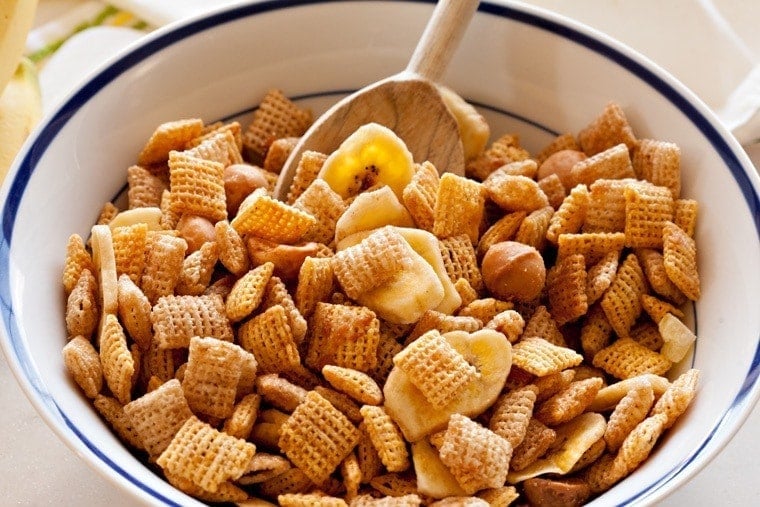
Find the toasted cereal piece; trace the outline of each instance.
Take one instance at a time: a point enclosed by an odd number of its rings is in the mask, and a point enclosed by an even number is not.
[[[628,336],[630,329],[641,313],[642,309],[640,299],[642,294],[647,293],[647,281],[636,256],[633,252],[627,256],[620,266],[614,280],[602,298],[600,304],[605,313],[612,328],[619,337]]]
[[[267,373],[277,373],[296,368],[300,365],[300,358],[296,342],[291,329],[285,309],[280,305],[275,305],[243,323],[238,330],[238,341],[244,349],[254,354],[257,359],[260,371]]]
[[[693,301],[697,300],[700,295],[700,280],[697,267],[697,257],[696,242],[679,227],[671,222],[666,222],[663,227],[663,252],[665,271],[670,279],[687,297]]]
[[[548,157],[557,152],[565,150],[580,150],[580,147],[573,133],[564,133],[557,136],[534,157],[539,165],[543,163]]]
[[[621,252],[624,246],[625,236],[621,231],[620,233],[591,233],[569,234],[561,234],[558,238],[558,252],[557,257],[560,258],[579,253],[583,255],[587,265],[592,265],[599,261],[610,252]]]
[[[225,166],[221,163],[202,159],[185,152],[172,151],[169,156],[170,180],[170,207],[173,212],[180,214],[186,214],[203,216],[214,222],[227,218],[226,205],[226,197],[223,176]]]
[[[301,240],[311,227],[316,223],[316,219],[310,214],[301,210],[272,198],[267,194],[265,189],[257,189],[244,200],[239,209],[237,214],[231,222],[231,226],[241,235],[248,234],[278,243],[291,244]]]
[[[259,484],[275,477],[292,468],[292,464],[284,457],[257,451],[249,464],[245,473],[236,482],[241,485],[248,485]]]
[[[458,316],[474,317],[482,322],[488,322],[498,314],[504,311],[513,309],[514,305],[510,302],[503,301],[492,297],[486,298],[479,298],[462,307],[458,312]]]
[[[576,320],[585,314],[589,308],[585,290],[587,281],[586,264],[582,254],[572,254],[561,258],[548,272],[546,283],[551,316],[552,315],[559,326]]]
[[[577,141],[587,155],[594,155],[620,143],[625,144],[627,148],[633,149],[638,143],[623,110],[619,104],[610,101],[596,118],[577,134]]]
[[[598,305],[592,305],[589,310],[581,328],[581,338],[580,336],[581,345],[584,355],[591,358],[598,352],[610,344],[612,332],[612,328],[603,309]]]
[[[462,389],[480,376],[477,369],[468,363],[464,357],[436,330],[431,330],[422,335],[394,357],[394,364],[403,371],[431,404],[437,408],[443,407],[460,395]]]
[[[136,223],[128,226],[116,227],[112,229],[112,240],[117,271],[117,275],[127,274],[135,283],[140,283],[141,278],[146,260],[145,250],[147,245],[148,224],[144,223]]]
[[[456,236],[451,236],[447,238],[439,240],[439,246],[445,269],[451,281],[455,283],[458,279],[463,278],[468,281],[471,287],[476,291],[481,291],[484,286],[475,251],[468,235],[463,234]]]
[[[205,502],[216,503],[243,502],[248,498],[248,494],[236,485],[229,481],[226,481],[219,484],[216,491],[211,492],[180,476],[164,471],[165,478],[170,484],[179,490],[197,499]]]
[[[192,415],[182,426],[164,451],[157,460],[157,464],[169,474],[181,477],[197,486],[213,493],[217,491],[222,483],[239,478],[245,471],[256,450],[255,445],[240,439],[228,435],[213,428]]]
[[[359,424],[363,419],[359,410],[360,408],[356,401],[351,397],[344,393],[328,387],[317,385],[313,390],[322,396],[332,404],[336,408],[342,412],[352,423]]]
[[[68,336],[72,337],[80,335],[89,339],[97,328],[100,318],[100,310],[98,306],[98,283],[95,277],[88,269],[84,269],[81,273],[77,284],[69,294],[67,300],[65,319]]]
[[[520,211],[531,212],[549,206],[548,200],[536,181],[526,176],[511,175],[501,169],[491,173],[483,183],[484,188],[489,199],[495,203],[502,209],[509,212]]]
[[[143,166],[161,163],[167,161],[172,150],[184,150],[192,139],[200,135],[203,128],[203,124],[202,120],[195,118],[166,122],[158,126],[142,149],[137,158],[138,164]]]
[[[91,273],[95,274],[95,269],[91,255],[86,248],[83,240],[79,234],[72,234],[68,239],[62,279],[64,288],[67,295],[73,290],[77,283],[83,270],[88,269]]]
[[[143,446],[142,442],[138,434],[132,426],[130,420],[124,412],[123,407],[115,398],[99,394],[93,399],[93,404],[98,412],[109,424],[111,428],[121,440],[133,448],[142,450]]]
[[[278,276],[272,275],[266,285],[264,297],[261,303],[261,309],[267,309],[276,306],[281,306],[284,310],[295,341],[299,346],[304,340],[306,336],[308,325],[306,320],[297,309],[288,289],[284,282]]]
[[[467,494],[472,494],[482,489],[500,487],[504,485],[513,449],[509,442],[495,433],[464,416],[459,414],[453,414],[450,419],[439,452],[441,460],[456,478],[457,482]]]
[[[492,507],[507,507],[515,502],[519,496],[519,494],[515,486],[509,485],[511,486],[504,486],[497,488],[492,488],[480,491],[477,495],[480,498],[486,501]]]
[[[380,475],[383,470],[383,464],[363,421],[363,416],[360,414],[362,421],[359,425],[360,437],[355,450],[357,461],[361,474],[361,484],[367,484],[376,477]]]
[[[394,337],[386,334],[381,331],[377,347],[377,359],[375,367],[368,371],[372,378],[381,385],[384,384],[386,379],[393,367],[393,357],[403,349],[403,345],[397,341]]]
[[[494,409],[489,422],[489,429],[508,441],[513,449],[520,445],[525,437],[529,422],[532,416],[535,402],[539,389],[534,384],[514,389],[500,396],[494,404]]]
[[[202,295],[206,290],[210,284],[218,258],[218,248],[216,242],[205,242],[198,250],[187,256],[183,264],[182,272],[179,280],[175,288],[178,295]]]
[[[369,405],[363,405],[360,410],[363,417],[364,427],[372,442],[383,464],[389,472],[400,472],[408,469],[410,465],[409,456],[404,439],[398,427],[382,407]]]
[[[301,266],[296,287],[294,296],[296,307],[301,315],[308,318],[313,312],[318,302],[327,302],[335,287],[332,264],[331,260],[328,258],[307,257]]]
[[[619,263],[619,252],[610,252],[601,259],[587,269],[586,294],[587,302],[590,306],[597,301],[603,295],[613,282],[617,272]]]
[[[665,268],[664,256],[657,250],[645,248],[635,250],[635,252],[650,286],[655,293],[679,305],[684,303],[687,298],[675,284],[669,278]]]
[[[100,393],[103,383],[103,373],[99,355],[89,340],[82,336],[76,336],[63,347],[62,352],[65,366],[71,376],[87,397],[93,399]]]
[[[472,244],[476,244],[480,234],[479,227],[484,214],[485,200],[485,190],[480,183],[449,173],[444,173],[440,179],[435,202],[433,232],[439,239],[443,239],[464,234],[468,236]]]
[[[698,209],[698,203],[696,200],[686,199],[676,199],[674,202],[673,222],[683,230],[689,236],[693,238],[695,233]]]
[[[680,195],[681,187],[681,176],[680,165],[681,155],[680,148],[675,143],[642,138],[634,151],[632,161],[634,169],[638,177],[659,186],[668,187],[674,199]]]
[[[112,314],[106,314],[103,318],[99,334],[100,356],[104,377],[109,388],[117,400],[123,405],[131,401],[132,380],[135,370],[134,360],[128,347],[123,329],[116,316]]]
[[[267,262],[251,270],[236,281],[226,300],[225,305],[226,314],[229,319],[234,322],[242,320],[248,316],[258,308],[263,298],[266,285],[273,273],[275,265],[271,262]]]
[[[176,227],[181,215],[180,213],[172,209],[172,199],[170,190],[166,189],[162,194],[161,201],[159,208],[161,211],[160,225],[161,229],[167,231],[176,229]]]
[[[421,498],[416,494],[412,493],[399,496],[387,496],[380,498],[376,498],[368,494],[363,494],[356,497],[351,503],[351,507],[415,507],[423,505]]]
[[[304,363],[315,370],[321,370],[328,363],[365,372],[371,371],[377,363],[377,348],[379,340],[379,322],[374,313],[366,307],[338,305],[326,303],[318,303],[309,324],[312,331]]]
[[[202,139],[197,139],[192,142],[194,146],[185,150],[186,154],[209,161],[220,163],[225,167],[234,164],[242,163],[243,161],[234,136],[230,130],[220,130],[204,135]]]
[[[317,179],[296,199],[293,206],[312,215],[317,220],[303,237],[303,241],[312,241],[328,244],[334,239],[336,223],[347,208],[341,196],[333,190],[325,180]]]
[[[299,138],[294,136],[289,137],[283,137],[275,139],[270,145],[263,162],[263,169],[265,170],[279,175],[285,163],[298,142]]]
[[[535,310],[528,320],[522,333],[522,337],[539,337],[544,339],[557,346],[566,347],[567,344],[560,330],[557,322],[552,315],[544,305],[540,305]]]
[[[151,342],[147,350],[143,352],[140,365],[141,366],[139,384],[146,387],[152,377],[157,377],[160,381],[165,382],[175,377],[178,372],[177,368],[184,358],[177,357],[176,350],[161,348],[158,340],[154,339]]]
[[[322,373],[326,380],[337,390],[346,394],[361,403],[369,405],[379,405],[383,400],[383,394],[381,389],[373,379],[368,375],[362,372],[348,368],[344,368],[333,365],[325,365],[322,369]]]
[[[626,246],[634,248],[642,247],[651,248],[662,248],[663,228],[665,222],[673,221],[673,199],[669,188],[650,185],[638,184],[627,186],[624,191],[626,206],[625,232],[626,236]]]
[[[297,199],[317,177],[323,165],[327,158],[327,155],[316,151],[307,150],[303,152],[296,168],[293,181],[288,191],[286,202],[290,204],[294,203]]]
[[[572,382],[569,386],[542,403],[535,409],[534,416],[548,426],[556,426],[568,422],[585,411],[588,405],[592,403],[603,384],[602,378],[597,377],[594,377],[586,379]]]
[[[305,400],[307,394],[307,390],[283,378],[276,374],[262,374],[257,377],[255,382],[256,388],[256,392],[261,395],[266,402],[275,407],[287,412],[291,412],[295,410],[297,406]]]
[[[261,396],[254,393],[244,395],[235,406],[231,414],[225,421],[223,427],[223,431],[232,436],[243,439],[248,439],[257,418],[261,401]]]
[[[159,233],[151,235],[146,248],[146,260],[140,283],[140,287],[148,298],[154,305],[160,297],[172,295],[181,275],[187,246],[187,242],[182,238]]]
[[[258,490],[264,497],[276,500],[280,494],[305,493],[315,486],[312,482],[298,467],[292,467],[277,475],[258,484]]]
[[[202,295],[200,296],[167,296],[160,298],[153,308],[151,314],[151,320],[155,334],[155,339],[161,348],[185,348],[189,346],[191,338],[196,336],[211,337],[226,341],[232,341],[233,335],[231,324],[225,313],[223,299],[217,295]]]
[[[215,224],[216,240],[219,252],[219,260],[225,268],[235,275],[240,276],[249,270],[249,261],[248,252],[242,238],[238,233],[225,219]]]
[[[277,499],[280,506],[285,507],[347,507],[348,505],[343,499],[319,493],[289,493],[287,494],[279,495]]]
[[[343,484],[346,490],[345,498],[349,501],[353,500],[358,494],[359,489],[361,485],[362,473],[355,450],[347,456],[340,465],[340,473]]]
[[[359,431],[344,415],[316,392],[312,391],[307,393],[302,403],[298,405],[282,427],[278,446],[292,462],[298,467],[316,484],[322,484],[353,449],[360,437]]]
[[[540,188],[547,197],[550,205],[556,211],[561,205],[567,195],[567,191],[563,185],[561,180],[557,174],[552,174],[539,179],[537,182]]]
[[[299,107],[289,99],[279,90],[272,89],[265,94],[254,114],[252,121],[243,135],[243,144],[247,158],[256,164],[262,164],[272,142],[276,139],[286,137],[298,137],[302,135],[313,121],[313,116],[310,110]]]
[[[532,383],[538,390],[536,398],[536,403],[541,403],[547,400],[556,394],[566,389],[576,378],[576,373],[575,369],[567,369],[562,371],[542,376],[535,379]]]
[[[166,184],[161,178],[150,171],[138,165],[134,165],[127,168],[128,196],[128,205],[129,209],[133,209],[143,207],[160,207],[161,198],[163,191],[167,188]]]
[[[560,234],[574,234],[580,232],[585,220],[586,214],[589,204],[589,193],[587,185],[576,185],[563,200],[557,210],[552,216],[546,234],[546,239],[556,245]]]
[[[528,214],[524,211],[515,211],[517,212],[507,213],[487,229],[480,239],[477,245],[477,254],[480,259],[490,247],[497,243],[504,241],[512,240],[516,234],[522,222]]]
[[[404,189],[402,195],[403,204],[409,212],[418,228],[431,232],[433,231],[435,216],[435,208],[440,179],[438,171],[432,163],[427,161],[423,163],[415,165],[415,172],[410,183]]]
[[[238,345],[211,337],[203,338],[196,336],[190,340],[187,366],[182,383],[182,387],[189,405],[195,413],[200,413],[224,419],[230,416],[234,409],[238,385],[242,370],[242,364],[244,352]]]
[[[528,372],[540,377],[551,373],[555,373],[580,364],[584,357],[569,348],[557,346],[542,338],[536,337],[524,337],[513,346],[513,364]]]
[[[523,332],[526,323],[520,313],[514,310],[506,310],[497,314],[486,323],[485,328],[489,329],[493,329],[500,332],[506,336],[510,343],[515,343]]]
[[[530,418],[524,439],[514,450],[509,464],[510,470],[518,472],[526,468],[547,452],[556,439],[556,432],[542,423],[537,418]]]
[[[664,343],[663,337],[660,333],[658,327],[655,323],[647,321],[643,321],[631,328],[630,336],[633,340],[643,345],[651,350],[663,352],[660,350]],[[670,356],[669,359],[673,360]]]
[[[630,338],[620,338],[595,354],[592,362],[594,366],[602,369],[609,374],[619,379],[625,379],[646,373],[653,373],[657,375],[662,375],[670,369],[672,362],[660,354],[647,348]]]
[[[525,159],[512,161],[503,165],[491,174],[498,172],[509,175],[516,176],[523,176],[535,180],[538,170],[538,166],[535,160],[526,157]]]
[[[635,178],[635,173],[632,165],[628,148],[625,144],[621,143],[604,150],[576,163],[572,168],[570,172],[573,180],[580,184],[590,185],[600,179],[616,179]]]
[[[515,241],[532,246],[538,250],[542,250],[546,242],[546,235],[555,209],[551,206],[546,206],[530,213],[522,222],[515,236]]]
[[[239,152],[242,148],[242,129],[240,123],[237,121],[224,122],[217,122],[205,125],[200,135],[196,137],[190,142],[190,146],[197,146],[206,140],[221,133],[229,132],[232,136],[234,140],[235,146]]]
[[[626,471],[621,462],[615,460],[615,455],[605,452],[583,472],[583,477],[591,489],[592,493],[601,493],[609,489],[626,475]]]
[[[598,460],[606,452],[606,443],[603,437],[592,444],[580,457],[573,466],[569,473],[574,473],[585,469]]]
[[[433,310],[428,310],[419,319],[412,330],[406,338],[405,343],[408,344],[414,341],[425,333],[433,329],[437,330],[442,334],[450,331],[459,330],[470,332],[477,331],[483,327],[483,323],[479,320],[473,317],[465,316],[455,316],[449,315]]]
[[[686,410],[696,394],[700,371],[696,369],[690,369],[675,379],[659,398],[652,409],[651,415],[663,414],[665,418],[663,425],[665,429],[670,428],[675,422]]]
[[[119,214],[120,210],[113,203],[109,201],[104,204],[99,214],[98,218],[96,222],[97,225],[107,225]]]
[[[633,429],[626,437],[622,443],[618,452],[614,459],[618,467],[622,468],[625,472],[624,476],[628,475],[640,465],[648,456],[664,430],[667,417],[663,414],[656,414],[646,418]]]
[[[607,447],[612,452],[616,452],[629,433],[642,421],[646,418],[655,400],[654,393],[651,385],[646,382],[642,383],[630,390],[616,406],[609,418],[604,437]]]
[[[514,161],[526,160],[530,155],[525,149],[521,147],[518,136],[514,134],[505,134],[493,142],[488,149],[473,159],[467,162],[465,172],[468,177],[483,181],[495,170],[504,165]]]
[[[589,187],[589,200],[581,232],[591,233],[598,232],[621,232],[625,231],[626,210],[625,190],[628,186],[638,184],[637,180],[629,179],[597,179]]]
[[[138,435],[151,460],[156,460],[168,446],[178,431],[193,414],[187,402],[179,381],[172,379],[162,384],[156,389],[136,399],[124,406],[124,413],[129,419],[131,426]]]
[[[462,308],[467,306],[478,298],[478,294],[475,290],[467,280],[463,278],[459,278],[458,280],[454,282],[454,287],[460,297],[462,302],[459,309],[461,310]]]

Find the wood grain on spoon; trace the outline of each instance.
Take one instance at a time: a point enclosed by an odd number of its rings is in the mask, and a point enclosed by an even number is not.
[[[439,0],[406,69],[395,75],[363,88],[338,102],[316,120],[292,151],[281,172],[275,190],[275,197],[284,199],[292,182],[301,155],[308,150],[330,154],[352,133],[361,126],[370,122],[379,123],[393,130],[407,145],[415,161],[430,160],[441,173],[446,171],[464,175],[464,156],[458,126],[438,92],[435,84],[443,74],[466,29],[478,5],[480,0]]]

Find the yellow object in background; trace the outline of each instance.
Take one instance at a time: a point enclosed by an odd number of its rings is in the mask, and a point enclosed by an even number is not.
[[[1,183],[19,150],[30,133],[39,121],[42,114],[42,102],[36,68],[32,62],[26,58],[21,58],[20,63],[17,63],[15,72],[0,96],[0,181]]]
[[[0,5],[0,92],[4,89],[6,84],[14,74],[20,57],[24,52],[27,35],[33,23],[37,5],[37,0],[1,0]]]

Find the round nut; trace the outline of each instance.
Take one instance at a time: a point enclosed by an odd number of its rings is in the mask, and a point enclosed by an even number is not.
[[[571,169],[577,162],[587,159],[586,154],[580,151],[570,149],[557,151],[545,159],[538,169],[537,176],[539,180],[552,174],[557,174],[562,184],[568,191],[576,186],[577,183],[571,175]]]
[[[285,281],[296,280],[300,271],[302,265],[308,255],[314,257],[320,249],[320,245],[314,242],[310,242],[300,245],[293,245],[277,244],[250,236],[247,240],[247,247],[251,260],[254,265],[259,265],[271,261],[274,265],[274,274]]]
[[[546,269],[541,254],[533,247],[522,243],[510,241],[504,241],[493,245],[487,250],[482,262],[481,271],[483,280],[489,291],[497,297],[506,301],[517,301],[526,302],[534,300],[540,295],[546,281]]]
[[[197,251],[206,242],[214,242],[216,237],[215,226],[211,221],[204,217],[192,215],[183,215],[179,220],[176,226],[177,231],[182,238],[186,240],[188,247],[187,253],[191,253]]]
[[[233,164],[225,168],[223,176],[227,207],[228,216],[232,217],[236,214],[239,207],[243,200],[255,190],[262,187],[266,187],[268,183],[260,168],[247,164]]]

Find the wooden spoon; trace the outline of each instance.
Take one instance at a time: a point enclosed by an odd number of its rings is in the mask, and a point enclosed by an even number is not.
[[[312,150],[330,154],[352,133],[366,123],[375,122],[392,129],[407,145],[415,161],[431,161],[441,173],[445,171],[464,175],[464,155],[457,123],[443,101],[434,83],[442,76],[478,5],[480,0],[439,0],[405,70],[366,87],[341,100],[320,116],[301,138],[284,165],[275,188],[275,197],[284,199],[292,183],[298,163],[304,151]]]

